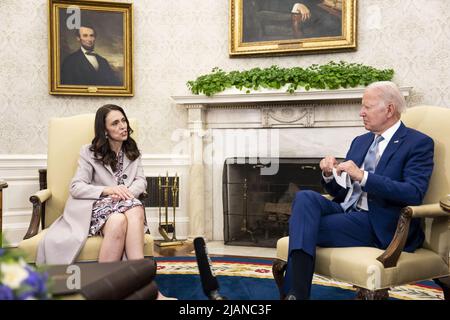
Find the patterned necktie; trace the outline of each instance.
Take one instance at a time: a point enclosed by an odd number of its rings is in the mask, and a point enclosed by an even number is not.
[[[370,147],[368,151],[364,160],[364,170],[372,173],[374,172],[379,159],[378,154],[378,148],[379,142],[385,139],[380,135],[375,138]],[[353,182],[353,190],[352,194],[347,196],[343,203],[340,204],[344,211],[346,211],[353,206],[356,205],[359,199],[362,194],[362,190],[359,182]]]

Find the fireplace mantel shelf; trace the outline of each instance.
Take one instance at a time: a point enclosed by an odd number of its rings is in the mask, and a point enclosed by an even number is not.
[[[286,92],[286,89],[274,90],[266,89],[268,90],[252,91],[249,93],[235,89],[228,89],[221,93],[216,94],[212,96],[188,94],[189,95],[177,95],[171,97],[175,103],[189,108],[190,106],[201,105],[205,107],[209,106],[229,104],[248,103],[275,102],[315,101],[322,100],[330,101],[337,100],[360,100],[364,92],[364,87],[330,90],[322,90],[312,89],[308,91],[304,90],[296,90],[293,94]],[[408,97],[412,87],[399,87],[405,97]]]

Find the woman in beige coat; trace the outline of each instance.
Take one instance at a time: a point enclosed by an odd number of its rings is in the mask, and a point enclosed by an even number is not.
[[[52,224],[38,247],[37,263],[50,263],[55,264],[72,263],[75,259],[88,237],[98,235],[103,236],[98,262],[120,261],[124,255],[130,260],[144,259],[144,234],[147,228],[144,216],[143,204],[137,199],[146,189],[146,180],[141,163],[141,155],[136,143],[131,136],[132,130],[124,111],[121,107],[114,105],[105,105],[98,109],[95,119],[95,136],[90,145],[86,145],[81,148],[78,169],[71,182],[70,193],[63,215]],[[158,298],[165,298],[160,293]]]

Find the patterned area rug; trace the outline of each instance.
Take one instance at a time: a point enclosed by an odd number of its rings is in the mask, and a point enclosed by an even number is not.
[[[271,268],[273,261],[266,259],[231,257],[212,257],[213,272],[217,276],[220,288],[219,292],[229,299],[238,300],[279,300],[278,290],[273,279]],[[181,300],[202,300],[207,299],[202,290],[195,257],[159,257],[155,258],[158,265],[156,280],[161,291],[168,296],[176,297]],[[326,278],[318,275],[314,275],[311,300],[346,300],[355,298],[355,290],[350,284]],[[443,294],[440,288],[431,281],[423,281],[421,282],[394,288],[389,291],[390,299],[413,300],[443,300]]]

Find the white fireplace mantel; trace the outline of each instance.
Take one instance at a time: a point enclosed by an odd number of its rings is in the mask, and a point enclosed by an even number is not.
[[[248,93],[235,89],[230,89],[209,97],[204,95],[184,95],[172,96],[173,101],[178,105],[188,109],[188,123],[190,129],[231,129],[244,128],[248,129],[273,128],[343,127],[352,127],[363,126],[359,114],[360,104],[364,91],[364,87],[347,89],[327,90],[297,90],[292,93],[286,92],[286,87],[279,90],[265,89]],[[400,87],[401,91],[405,97],[409,96],[411,87]]]
[[[195,105],[211,106],[218,106],[228,104],[258,103],[283,102],[290,102],[336,100],[360,100],[364,92],[364,87],[346,89],[326,90],[311,89],[311,90],[300,89],[290,93],[286,92],[286,87],[278,90],[267,89],[256,91],[253,90],[248,93],[244,90],[232,89],[228,89],[223,92],[211,96],[201,95],[192,95],[194,94],[172,96],[173,101],[179,105],[184,105],[187,107],[191,107]],[[399,87],[405,97],[409,96],[412,87]]]

